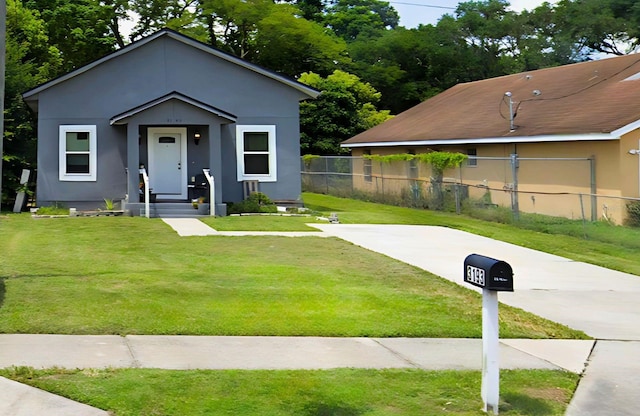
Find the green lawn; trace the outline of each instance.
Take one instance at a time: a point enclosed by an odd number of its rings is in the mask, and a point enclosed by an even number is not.
[[[324,371],[181,371],[132,369],[82,370],[68,371],[56,369],[43,371],[19,368],[0,372],[4,375],[112,412],[117,416],[158,415],[258,415],[262,416],[383,415],[482,415],[480,392],[481,373],[469,371],[371,370],[347,369]],[[563,415],[579,377],[571,373],[556,371],[529,370],[525,371],[501,371],[500,415]]]
[[[485,221],[451,213],[439,212],[386,205],[317,194],[305,193],[303,197],[306,207],[326,213],[337,212],[341,223],[404,224],[445,226],[504,241],[526,247],[547,252],[575,260],[590,263],[640,276],[640,228],[616,226],[603,222],[584,223],[580,221],[561,218],[523,215],[520,222],[512,224]],[[489,209],[486,217],[492,217]]]
[[[265,335],[407,337],[481,337],[481,300],[478,294],[419,269],[363,249],[340,240],[314,237],[180,237],[159,219],[120,217],[33,219],[27,215],[12,215],[0,222],[0,251],[3,255],[0,265],[0,333]],[[517,338],[584,338],[585,334],[503,305],[501,312],[501,336]]]
[[[478,294],[423,271],[339,240],[313,237],[180,237],[160,220],[122,217],[34,219],[27,215],[9,215],[0,219],[0,332],[102,334],[170,334],[473,337],[481,336],[481,302]],[[0,371],[3,375],[121,415],[422,415],[426,414],[481,415],[480,374],[475,372],[400,370],[263,371],[66,370],[14,368]],[[501,375],[501,415],[562,415],[575,388],[579,376],[561,371],[503,371]],[[502,337],[531,337],[585,338],[584,334],[504,305],[500,307]],[[403,212],[394,207],[368,205],[360,213],[341,208],[344,201],[309,195],[325,212],[339,212],[341,221],[385,222],[446,224],[436,213],[428,223],[423,212]],[[272,230],[298,230],[305,227],[300,218],[238,217],[205,220],[219,229]],[[464,219],[484,233],[490,226]],[[464,221],[454,215],[450,221]]]

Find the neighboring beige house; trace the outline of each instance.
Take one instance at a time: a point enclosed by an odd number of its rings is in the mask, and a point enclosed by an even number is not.
[[[619,197],[639,198],[640,100],[640,55],[635,54],[527,72],[457,85],[379,125],[344,142],[342,146],[351,149],[352,155],[375,154],[419,153],[433,150],[460,152],[478,156],[477,164],[465,167],[462,175],[450,172],[453,178],[461,176],[463,182],[500,189],[509,189],[511,178],[507,162],[497,169],[495,161],[482,159],[486,157],[508,157],[515,153],[520,158],[557,158],[580,159],[546,163],[540,161],[519,164],[518,173],[519,204],[522,211],[574,217],[581,211],[592,212],[594,217],[608,216],[618,223],[624,218],[626,201]],[[586,198],[535,198],[537,191],[541,194],[567,193],[575,195],[584,194]],[[372,181],[359,180],[354,186],[361,189],[372,186]]]

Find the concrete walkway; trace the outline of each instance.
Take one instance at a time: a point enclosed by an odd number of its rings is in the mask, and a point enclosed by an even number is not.
[[[567,415],[636,415],[640,406],[640,396],[636,393],[640,382],[640,320],[640,278],[447,228],[419,226],[311,224],[322,233],[286,233],[218,232],[197,220],[163,219],[181,235],[239,235],[334,236],[416,266],[470,288],[462,280],[462,263],[467,254],[477,253],[507,261],[513,266],[515,293],[500,293],[500,301],[581,330],[599,340],[595,341],[554,340],[501,340],[500,368],[550,368],[582,373],[587,362],[586,370],[568,410]],[[0,367],[23,365],[41,368],[56,366],[72,368],[101,367],[243,369],[268,369],[361,367],[366,368],[481,369],[481,339],[348,338],[141,336],[0,335]],[[106,415],[106,413],[0,378],[0,415]]]
[[[17,382],[0,377],[0,415],[5,416],[34,416],[38,415],[57,416],[109,416],[108,412],[85,405]]]
[[[60,367],[65,368],[133,368],[192,369],[327,369],[351,367],[358,368],[416,368],[428,370],[455,369],[478,370],[482,368],[482,339],[390,338],[279,337],[235,336],[228,337],[212,336],[149,336],[131,335],[123,337],[108,335],[83,336],[59,335],[0,334],[0,367],[23,366],[38,368]],[[561,369],[581,374],[595,341],[573,340],[506,340],[501,340],[501,369]]]
[[[303,231],[299,232],[276,232],[254,231],[217,231],[198,219],[190,218],[162,218],[162,221],[171,227],[181,236],[187,237],[188,236],[278,236],[297,237],[306,236],[327,237],[328,235],[322,232],[317,232],[311,231],[307,232]]]

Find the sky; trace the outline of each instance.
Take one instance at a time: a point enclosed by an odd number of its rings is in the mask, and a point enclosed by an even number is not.
[[[386,0],[397,10],[400,16],[400,25],[406,28],[413,28],[417,27],[421,24],[436,24],[443,14],[453,14],[459,2],[468,1],[465,0]],[[511,5],[510,9],[519,12],[525,9],[531,10],[542,4],[545,0],[513,0],[509,1]],[[120,26],[122,31],[125,36],[132,29],[135,24],[135,17],[132,16],[133,20],[122,22]],[[555,4],[559,0],[546,0],[549,4]]]
[[[436,24],[442,15],[447,14],[453,14],[458,4],[464,0],[387,0],[398,12],[400,16],[400,25],[409,28],[414,28],[421,24]],[[542,4],[545,0],[513,0],[509,1],[511,5],[510,9],[519,12],[523,10],[531,10]],[[549,3],[553,4],[557,3],[557,0],[548,0]]]

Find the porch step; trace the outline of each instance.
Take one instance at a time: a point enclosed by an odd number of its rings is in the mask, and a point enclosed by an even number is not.
[[[194,209],[192,204],[188,202],[173,202],[171,203],[156,203],[150,204],[150,217],[161,218],[195,218],[207,216],[209,212],[209,204],[201,204],[205,209],[206,214],[202,214],[203,210]],[[145,216],[145,208],[140,208],[140,216]]]

